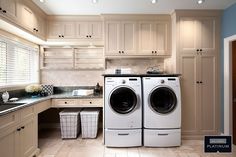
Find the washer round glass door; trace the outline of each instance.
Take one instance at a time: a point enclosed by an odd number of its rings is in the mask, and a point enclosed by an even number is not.
[[[120,114],[126,114],[131,112],[132,111],[133,111],[137,104],[137,97],[135,93],[132,89],[125,87],[121,87],[116,89],[111,93],[110,98],[110,105],[112,109],[116,112]]]
[[[177,99],[175,93],[170,88],[166,87],[159,87],[152,91],[152,92],[150,96],[150,107],[155,111],[158,113],[163,114],[167,114],[171,112],[176,108],[177,104]]]

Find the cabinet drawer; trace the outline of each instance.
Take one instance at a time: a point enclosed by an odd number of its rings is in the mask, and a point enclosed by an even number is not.
[[[51,106],[51,100],[48,100],[37,104],[36,107],[37,113],[40,113],[50,108]]]
[[[27,107],[23,109],[19,112],[21,112],[21,121],[22,121],[32,118],[35,114],[35,106],[29,106],[31,107]]]
[[[52,101],[53,106],[68,107],[72,106],[76,106],[77,104],[76,100],[72,99],[53,99],[53,103]]]
[[[102,107],[103,101],[102,100],[104,99],[78,99],[78,105],[86,107],[86,106],[89,107],[97,107],[95,106],[99,107]]]
[[[20,118],[19,119],[20,115],[19,112],[16,111],[16,112],[11,113],[0,117],[0,133],[1,131],[1,130],[6,129],[15,125],[18,123]]]

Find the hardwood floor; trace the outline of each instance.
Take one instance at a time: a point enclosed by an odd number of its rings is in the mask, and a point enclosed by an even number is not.
[[[211,153],[207,153],[207,154],[203,152],[203,141],[199,140],[183,140],[181,147],[167,148],[148,148],[144,147],[132,148],[109,148],[105,147],[102,143],[102,132],[100,131],[96,139],[83,139],[80,137],[76,139],[72,140],[62,140],[60,137],[60,130],[46,130],[39,133],[39,147],[41,150],[39,157],[236,157],[236,146],[234,146],[234,153],[227,154]]]

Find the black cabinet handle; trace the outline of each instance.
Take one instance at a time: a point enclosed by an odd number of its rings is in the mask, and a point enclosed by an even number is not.
[[[198,52],[199,50],[200,49],[195,50]]]
[[[7,11],[5,10],[1,11],[4,13],[7,13]]]
[[[86,35],[87,38],[90,36]]]
[[[201,82],[198,81],[195,83],[199,84]]]
[[[121,52],[124,53],[124,51]]]
[[[59,35],[59,38],[61,38],[61,35]]]
[[[63,38],[64,38],[64,35],[60,36]]]
[[[32,29],[36,31],[36,28]]]
[[[89,103],[92,104],[92,102]]]
[[[120,53],[121,53],[121,51],[117,51]]]
[[[204,82],[200,81],[201,84]]]
[[[25,127],[26,126],[22,126],[21,129],[24,129]]]
[[[154,52],[155,51],[152,51],[152,55]]]
[[[155,51],[155,54],[157,54],[157,51]]]
[[[201,48],[199,51],[203,51]]]
[[[36,32],[38,32],[38,29],[36,29]]]
[[[21,129],[22,128],[17,128],[17,131],[20,131]]]
[[[64,103],[67,104],[67,102]]]
[[[0,9],[1,10],[2,10],[1,6]]]

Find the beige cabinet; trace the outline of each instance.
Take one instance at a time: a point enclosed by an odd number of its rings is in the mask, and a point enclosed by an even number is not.
[[[170,25],[168,21],[150,22],[152,21],[140,21],[139,24],[139,54],[142,55],[169,55],[170,53]]]
[[[89,39],[102,40],[103,36],[103,29],[102,22],[92,21],[94,22],[83,21],[79,21],[81,22],[76,22],[76,38],[81,39]]]
[[[106,49],[105,51],[107,56],[118,55],[134,55],[137,51],[137,23],[134,21],[106,21],[105,31],[106,39]]]
[[[179,44],[181,53],[196,53],[200,52],[207,53],[217,52],[216,41],[218,38],[217,30],[216,25],[217,19],[213,17],[181,17],[180,20],[180,32],[179,37],[180,35],[181,39]]]
[[[65,39],[63,38],[71,39],[75,38],[75,23],[73,22],[59,22],[51,21],[53,22],[49,22],[48,29],[48,38],[51,39]]]
[[[0,3],[0,15],[7,17],[8,19],[16,21],[17,19],[18,14],[17,16],[18,11],[17,13],[18,0],[1,0]]]
[[[52,99],[52,107],[59,108],[63,108],[80,107],[103,107],[103,99],[101,98],[95,98],[91,99],[87,98],[89,99],[85,98],[87,99]]]
[[[21,157],[28,157],[32,155],[34,155],[33,154],[37,148],[37,121],[36,117],[25,121],[25,122],[22,123],[18,129],[20,129],[19,133],[20,133],[20,151]]]
[[[45,18],[35,11],[35,8],[31,5],[33,5],[31,1],[21,0],[19,4],[19,21],[20,25],[21,25],[26,29],[33,33],[33,34],[42,38],[45,38],[46,32],[46,22]]]
[[[37,119],[35,115],[34,105],[20,110],[0,117],[0,123],[2,124],[0,128],[0,145],[1,149],[0,150],[1,156],[8,157],[29,157],[35,155],[37,148]]]
[[[205,135],[214,135],[219,133],[219,97],[220,93],[219,84],[220,84],[219,77],[219,45],[220,41],[219,37],[220,31],[219,29],[220,25],[220,12],[214,11],[176,11],[173,17],[176,18],[176,34],[177,66],[177,73],[181,73],[182,111],[182,134],[184,138],[192,139],[195,138],[201,138]]]

